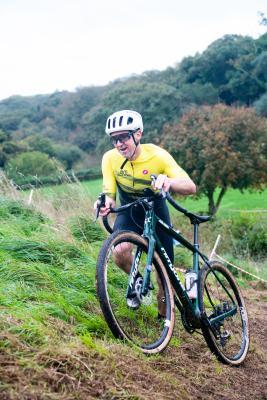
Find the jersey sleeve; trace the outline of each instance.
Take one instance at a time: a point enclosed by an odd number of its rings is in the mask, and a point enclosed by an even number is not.
[[[189,178],[189,176],[177,163],[174,159],[168,152],[164,150],[163,152],[164,164],[164,174],[171,178]]]
[[[111,158],[109,152],[105,153],[102,159],[102,164],[103,184],[103,192],[114,199],[116,199],[116,187],[117,189],[116,181],[111,163]]]

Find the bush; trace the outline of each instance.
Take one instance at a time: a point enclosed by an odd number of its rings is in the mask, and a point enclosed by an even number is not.
[[[255,257],[261,257],[267,255],[267,241],[266,222],[262,219],[258,218],[254,215],[245,214],[241,214],[239,217],[231,220],[231,231],[235,246],[235,251],[236,255],[240,253],[243,255],[249,255]]]
[[[8,162],[6,170],[7,172],[7,176],[15,180],[21,176],[27,176],[31,175],[38,176],[47,176],[55,173],[59,170],[57,164],[55,160],[50,158],[47,154],[37,151],[33,151],[31,152],[25,152],[18,155],[13,158]]]

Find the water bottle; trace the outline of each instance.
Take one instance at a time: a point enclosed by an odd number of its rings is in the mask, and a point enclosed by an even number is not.
[[[185,275],[185,288],[190,299],[196,299],[197,297],[197,275],[195,271],[189,270]]]

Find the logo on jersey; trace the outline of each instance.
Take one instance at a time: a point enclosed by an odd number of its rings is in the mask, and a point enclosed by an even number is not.
[[[148,173],[148,169],[147,171],[146,169],[141,172],[145,175],[149,174]]]
[[[125,176],[130,176],[130,174],[126,171],[128,170],[118,170],[120,171],[116,171],[116,175],[118,176],[127,177]]]

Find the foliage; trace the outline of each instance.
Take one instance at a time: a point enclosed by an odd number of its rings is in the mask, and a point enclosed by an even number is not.
[[[9,177],[15,179],[20,176],[31,176],[31,175],[43,177],[44,176],[48,176],[54,174],[58,171],[58,167],[57,163],[46,154],[38,151],[34,151],[30,152],[25,152],[18,155],[13,158],[9,161],[6,169]]]
[[[104,86],[78,88],[74,93],[64,91],[50,94],[25,97],[13,96],[0,102],[0,128],[7,134],[12,134],[12,141],[27,141],[32,150],[39,150],[52,156],[55,142],[62,147],[62,151],[57,151],[58,158],[63,162],[67,169],[73,168],[79,157],[85,158],[85,154],[66,147],[64,152],[65,144],[74,145],[91,154],[100,153],[107,149],[108,143],[104,130],[105,122],[108,115],[116,109],[134,108],[143,114],[145,127],[144,140],[158,143],[165,123],[174,123],[193,105],[212,105],[221,102],[231,105],[243,105],[250,106],[255,103],[258,113],[264,116],[266,112],[265,106],[267,59],[267,33],[258,38],[236,35],[226,35],[210,44],[203,53],[185,58],[174,67],[169,67],[162,71],[147,71],[142,74],[119,79]],[[9,157],[0,149],[0,162],[4,165]],[[52,143],[45,142],[48,138]]]
[[[23,145],[19,143],[17,143],[11,140],[11,134],[8,132],[1,129],[0,130],[0,167],[4,167],[9,158],[22,151],[23,149]]]
[[[241,214],[239,217],[231,220],[231,231],[234,242],[234,246],[235,254],[239,255],[241,254],[259,258],[263,257],[267,255],[267,238],[266,223],[264,224],[263,218],[257,218],[252,214]]]
[[[64,145],[60,144],[61,145],[55,145],[53,149],[54,149],[54,153],[56,157],[66,168],[68,170],[72,169],[73,166],[75,162],[76,162],[82,158],[83,154],[82,150],[77,146],[76,145],[68,144]]]
[[[267,92],[261,96],[254,104],[257,114],[264,117],[267,117]]]
[[[242,190],[249,187],[257,189],[261,189],[267,180],[267,150],[266,146],[267,122],[256,115],[253,109],[229,107],[221,104],[212,107],[206,106],[192,109],[180,119],[179,124],[167,125],[164,130],[164,139],[162,144],[173,153],[178,161],[191,176],[198,186],[198,192],[207,196],[209,200],[209,214],[215,214],[226,191],[230,187]],[[221,188],[216,202],[214,198],[216,188]]]
[[[27,137],[24,141],[25,145],[27,145],[30,151],[38,151],[46,154],[51,157],[55,156],[55,152],[54,148],[53,143],[50,138],[39,136],[41,135],[35,134]]]
[[[104,128],[107,116],[117,109],[134,109],[142,113],[145,122],[145,130],[144,141],[157,140],[162,128],[163,124],[167,122],[169,118],[177,117],[180,113],[179,104],[179,93],[171,86],[165,83],[145,82],[140,79],[133,79],[126,82],[120,82],[113,84],[103,97],[101,103],[96,107],[84,114],[82,121],[85,133],[84,137],[79,139],[78,144],[85,150],[93,150],[97,145],[101,149],[106,148],[108,142],[104,133]],[[100,136],[98,132],[102,132]]]
[[[235,102],[248,105],[262,94],[266,90],[266,86],[264,78],[260,76],[258,69],[262,70],[259,65],[260,64],[259,49],[251,37],[244,37],[237,35],[226,35],[211,44],[203,53],[194,57],[185,58],[182,62],[180,67],[183,73],[184,79],[186,83],[191,83],[198,82],[204,84],[209,83],[218,89],[219,99],[229,105]]]

